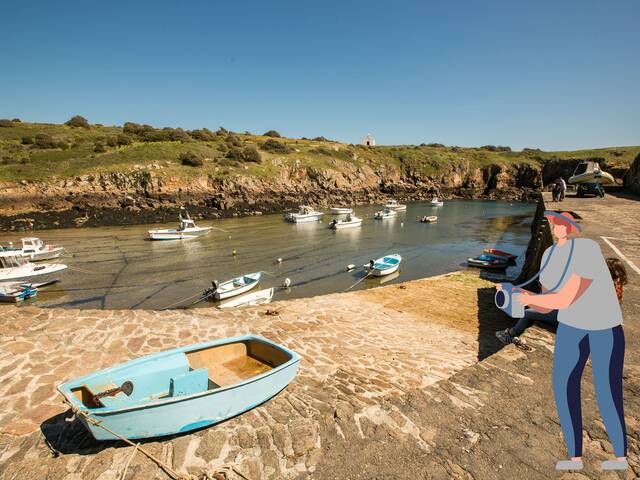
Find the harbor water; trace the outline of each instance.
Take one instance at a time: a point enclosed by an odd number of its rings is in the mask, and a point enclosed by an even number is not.
[[[380,206],[355,207],[355,214],[364,219],[361,227],[334,231],[327,227],[334,217],[326,211],[320,222],[293,224],[284,222],[280,214],[197,222],[201,226],[210,225],[216,227],[208,236],[184,241],[149,241],[144,238],[151,225],[51,230],[36,233],[47,243],[64,245],[69,255],[56,261],[68,264],[69,269],[57,275],[61,282],[42,289],[37,298],[27,301],[28,305],[76,308],[121,309],[181,307],[190,305],[213,280],[223,281],[242,274],[260,271],[265,272],[259,288],[282,285],[286,277],[292,281],[289,289],[276,289],[274,300],[317,295],[345,291],[365,276],[362,265],[386,254],[399,253],[403,258],[399,273],[379,279],[366,279],[354,286],[353,290],[416,279],[466,268],[466,259],[481,252],[483,248],[494,247],[520,254],[526,249],[530,234],[530,221],[535,209],[533,204],[492,201],[446,201],[443,207],[433,207],[426,203],[412,203],[394,219],[376,220],[372,217]],[[20,233],[0,234],[0,244],[7,245],[10,240],[19,245]],[[416,216],[438,215],[437,224],[420,223]],[[194,307],[209,307],[214,304],[205,300]],[[346,271],[349,264],[357,266],[353,271]]]

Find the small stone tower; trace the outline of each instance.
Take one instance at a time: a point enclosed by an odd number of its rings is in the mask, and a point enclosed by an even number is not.
[[[374,146],[376,145],[375,140],[372,136],[371,134],[367,134],[367,135],[362,141],[362,145],[369,146]]]

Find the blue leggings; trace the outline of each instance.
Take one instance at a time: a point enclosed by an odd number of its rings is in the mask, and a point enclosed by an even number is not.
[[[557,330],[554,353],[553,382],[556,404],[560,422],[570,457],[582,457],[582,442],[583,436],[581,406],[581,379],[584,367],[590,354],[592,358],[592,370],[597,400],[601,416],[615,453],[616,457],[624,457],[627,453],[627,445],[622,393],[622,378],[625,344],[622,326],[601,330],[586,330],[576,328],[560,323]]]

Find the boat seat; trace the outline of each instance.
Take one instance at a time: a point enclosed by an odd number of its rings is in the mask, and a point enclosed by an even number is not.
[[[170,381],[169,396],[173,397],[190,395],[206,391],[209,387],[208,368],[202,367],[171,378]]]
[[[249,356],[242,356],[215,366],[211,372],[211,381],[221,387],[226,387],[268,371],[274,368],[257,359]]]

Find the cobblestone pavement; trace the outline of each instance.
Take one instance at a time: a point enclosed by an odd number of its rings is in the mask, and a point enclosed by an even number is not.
[[[583,385],[585,440],[585,471],[556,475],[552,465],[565,454],[550,386],[553,332],[534,326],[524,336],[534,350],[525,353],[511,346],[500,349],[492,333],[512,323],[492,306],[493,284],[470,273],[458,273],[371,290],[275,303],[268,307],[280,312],[277,317],[265,316],[266,307],[237,311],[77,311],[3,307],[0,311],[0,468],[0,479],[118,479],[133,449],[119,443],[96,444],[77,422],[64,422],[66,412],[53,388],[63,380],[147,353],[202,340],[255,332],[282,343],[303,355],[300,373],[290,386],[266,404],[222,424],[181,436],[143,444],[178,471],[200,475],[226,462],[250,479],[394,479],[633,478],[640,476],[639,452],[640,380],[639,320],[640,302],[640,277],[629,268],[630,280],[623,305],[627,343],[625,371],[625,401],[631,469],[623,473],[602,473],[596,466],[612,452],[597,410],[589,371],[585,372]],[[568,199],[560,206],[581,213],[586,235],[599,241],[607,257],[615,253],[601,236],[631,240],[614,244],[630,259],[638,254],[633,242],[640,232],[640,201],[608,196],[604,199]],[[166,474],[138,453],[129,467],[127,479],[167,479]],[[54,457],[46,442],[61,453]]]

